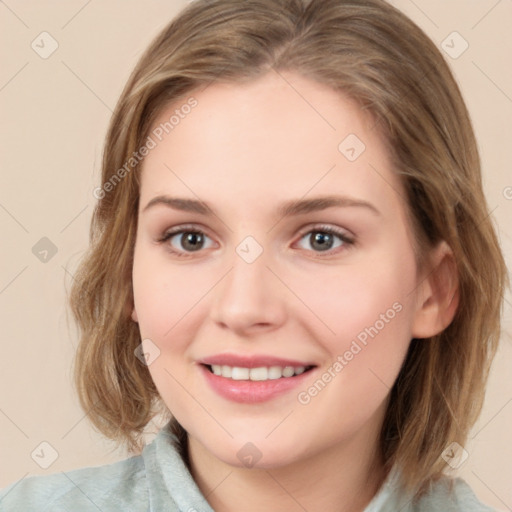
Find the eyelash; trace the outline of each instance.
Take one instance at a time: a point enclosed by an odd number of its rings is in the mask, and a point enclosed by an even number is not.
[[[310,228],[306,231],[301,232],[299,240],[301,240],[307,235],[313,233],[325,233],[337,236],[342,242],[341,250],[346,250],[355,244],[355,240],[342,231],[327,225],[321,225]],[[166,232],[156,241],[160,244],[164,244],[174,236],[179,234],[190,233],[199,234],[207,236],[204,232],[192,226],[187,226],[185,225]],[[182,257],[189,257],[193,255],[195,251],[189,252],[176,251],[168,243],[166,249],[175,256]],[[333,256],[333,249],[325,251],[326,256]],[[322,258],[322,251],[309,251],[317,254]],[[336,255],[339,251],[334,252]],[[201,252],[200,250],[196,252]]]

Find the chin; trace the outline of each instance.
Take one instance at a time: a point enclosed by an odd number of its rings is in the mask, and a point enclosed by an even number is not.
[[[205,445],[206,449],[215,457],[225,463],[233,467],[253,469],[273,469],[286,466],[295,462],[301,458],[301,454],[297,449],[297,441],[293,441],[288,445],[283,443],[281,439],[271,440],[262,435],[260,439],[253,437],[254,441],[249,441],[249,436],[244,436],[230,440],[229,444],[211,446]]]

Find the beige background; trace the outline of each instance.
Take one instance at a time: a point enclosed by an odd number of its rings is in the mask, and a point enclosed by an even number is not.
[[[88,227],[95,200],[91,191],[98,185],[100,156],[109,117],[129,73],[147,44],[185,2],[165,0],[142,1],[84,0],[40,2],[9,0],[0,3],[1,65],[0,71],[1,149],[0,223],[2,231],[0,282],[0,309],[2,317],[2,356],[0,360],[0,487],[29,475],[49,473],[111,462],[126,457],[94,431],[79,407],[71,383],[71,363],[77,340],[75,328],[67,319],[66,290],[77,263],[88,244]],[[485,189],[510,269],[512,249],[512,176],[511,169],[512,69],[509,58],[512,53],[512,2],[508,0],[441,1],[396,0],[392,2],[421,26],[438,45],[452,54],[444,53],[460,83],[475,125],[483,162]],[[504,333],[501,348],[492,370],[485,408],[465,448],[470,455],[457,472],[466,479],[482,500],[501,510],[512,510],[512,380],[510,376],[512,357],[511,295],[507,294]],[[55,255],[49,252],[44,263],[31,250],[45,236],[58,249]],[[56,456],[56,460],[45,470],[35,462],[49,463]],[[148,441],[158,429],[153,424],[148,430]],[[59,48],[49,56],[44,54],[57,43]]]

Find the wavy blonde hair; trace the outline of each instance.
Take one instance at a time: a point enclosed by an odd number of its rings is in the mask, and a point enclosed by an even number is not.
[[[387,467],[399,466],[405,487],[418,493],[441,475],[446,463],[439,457],[449,442],[464,443],[481,410],[488,371],[499,341],[502,300],[507,279],[504,260],[489,216],[482,188],[479,157],[471,122],[459,88],[441,54],[424,32],[396,8],[381,0],[197,0],[186,7],[156,38],[138,62],[118,101],[107,135],[102,165],[102,182],[106,184],[143,144],[155,119],[162,109],[200,87],[218,81],[250,81],[272,69],[293,71],[343,92],[373,116],[377,128],[387,142],[393,164],[407,192],[407,204],[419,247],[425,249],[444,239],[451,246],[457,266],[460,294],[459,307],[451,324],[440,334],[427,340],[412,340],[404,365],[393,387],[381,435],[381,451]],[[77,272],[69,301],[81,333],[75,361],[75,380],[80,402],[93,424],[107,437],[126,444],[131,452],[141,451],[143,430],[158,410],[165,410],[146,366],[133,353],[141,342],[139,329],[130,316],[133,300],[131,273],[137,223],[140,177],[140,162],[112,187],[104,187],[95,208],[90,229],[90,247]],[[173,432],[185,439],[184,429],[173,419]]]

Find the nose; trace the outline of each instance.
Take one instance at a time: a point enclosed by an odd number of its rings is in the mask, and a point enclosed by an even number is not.
[[[235,252],[232,261],[232,268],[214,289],[214,298],[210,313],[212,320],[224,329],[228,329],[240,336],[248,335],[276,329],[285,322],[286,314],[285,304],[287,299],[285,286],[276,275],[276,270],[271,268],[264,252],[255,261],[248,263]]]

